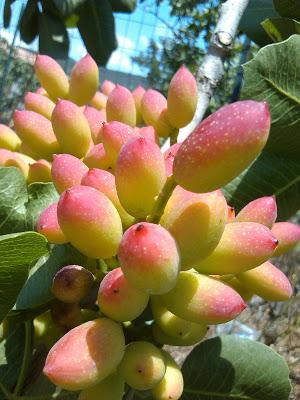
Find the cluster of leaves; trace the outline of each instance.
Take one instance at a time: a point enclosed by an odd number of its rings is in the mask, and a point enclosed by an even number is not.
[[[20,34],[23,41],[28,44],[33,42],[36,37],[39,37],[39,52],[42,54],[47,54],[57,59],[64,59],[68,58],[69,46],[69,39],[67,28],[78,28],[87,50],[92,56],[98,64],[104,66],[107,62],[112,52],[116,49],[117,45],[113,12],[132,12],[136,6],[136,0],[104,0],[100,1],[94,0],[28,0],[22,14],[19,23]],[[10,23],[12,10],[11,7],[15,0],[6,0],[4,8],[4,27],[8,28]]]

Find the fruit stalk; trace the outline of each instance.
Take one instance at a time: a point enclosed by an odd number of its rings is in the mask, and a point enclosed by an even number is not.
[[[147,221],[150,222],[154,223],[158,223],[164,211],[166,205],[168,201],[176,186],[176,182],[174,180],[172,175],[167,178],[167,179],[161,191],[156,200],[151,214],[147,217]]]

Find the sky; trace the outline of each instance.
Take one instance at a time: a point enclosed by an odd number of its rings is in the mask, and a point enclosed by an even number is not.
[[[131,14],[115,13],[116,32],[119,46],[117,50],[113,52],[107,65],[107,68],[118,71],[127,72],[137,75],[146,76],[147,72],[145,69],[141,69],[136,63],[133,63],[131,57],[137,55],[146,49],[151,38],[158,42],[160,37],[171,36],[171,31],[163,21],[167,21],[168,24],[175,24],[174,20],[169,14],[169,7],[167,1],[165,0],[159,8],[158,14],[158,18],[152,14],[157,9],[153,4],[151,7],[151,1],[147,1],[141,5],[139,1],[135,12]],[[4,0],[0,0],[0,35],[11,42],[21,9],[22,2],[25,3],[25,0],[18,0],[12,5],[13,13],[10,27],[7,31],[3,27],[3,18],[2,20]],[[85,55],[86,51],[77,29],[68,29],[70,38],[70,49],[69,56],[76,61]],[[38,49],[38,41],[36,40],[29,46],[25,43],[21,41],[19,35],[17,35],[16,44],[36,50]]]

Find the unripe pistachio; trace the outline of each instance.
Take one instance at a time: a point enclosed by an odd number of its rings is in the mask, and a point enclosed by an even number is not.
[[[79,159],[69,154],[59,154],[54,156],[51,170],[52,178],[53,182],[58,192],[61,193],[67,189],[80,184],[83,176],[88,171],[88,167]]]
[[[54,276],[51,290],[55,297],[59,300],[66,303],[76,303],[82,300],[88,293],[92,287],[94,282],[94,278],[92,273],[83,267],[76,265],[68,265],[59,270]]]
[[[286,253],[293,249],[297,244],[300,240],[300,227],[294,223],[286,222],[278,222],[273,225],[271,231],[278,241],[278,245],[273,255],[274,256],[278,256]]]
[[[9,150],[2,148],[0,148],[0,165],[3,166],[5,165],[5,162],[11,158],[15,157],[14,156],[13,152]]]
[[[83,160],[84,163],[90,168],[96,168],[106,170],[110,170],[112,169],[111,162],[106,153],[104,148],[103,143],[99,143],[90,149]]]
[[[89,54],[80,59],[74,66],[71,73],[68,98],[73,102],[80,106],[81,106],[91,101],[96,92],[99,82],[99,72],[97,64]]]
[[[134,217],[130,216],[124,209],[120,203],[117,193],[115,183],[115,179],[114,175],[107,171],[100,169],[93,168],[88,171],[83,177],[81,183],[82,185],[89,186],[93,187],[98,190],[104,194],[109,198],[116,208],[121,218],[123,226],[127,228],[134,222]]]
[[[29,164],[28,178],[27,179],[28,184],[36,182],[50,182],[52,181],[51,172],[51,165],[47,160],[41,159],[33,163],[34,164]]]
[[[252,201],[245,206],[236,216],[236,222],[256,222],[264,225],[268,227],[268,228],[272,228],[273,224],[274,224],[277,217],[277,207],[275,198],[272,196],[265,196]]]
[[[91,137],[91,131],[87,120],[82,111],[78,106],[71,102],[66,100],[59,100],[54,108],[51,119],[53,128],[62,152],[69,153],[79,158],[85,156],[90,147]]]
[[[136,110],[136,125],[139,126],[143,123],[143,119],[142,115],[141,104],[142,99],[145,92],[145,90],[142,86],[138,85],[132,93],[133,98],[134,98]]]
[[[172,79],[169,86],[167,100],[167,113],[168,119],[173,126],[178,129],[182,128],[188,124],[192,119],[195,113],[197,104],[198,95],[197,84],[196,80],[189,70],[185,66],[181,66],[175,74]]]
[[[24,98],[24,105],[26,110],[30,110],[40,114],[42,115],[49,120],[51,120],[51,116],[55,106],[55,103],[45,96],[41,94],[31,92],[27,92]]]
[[[69,85],[68,78],[63,70],[59,64],[52,58],[46,55],[37,55],[34,67],[37,78],[42,86],[53,99],[62,98],[67,98],[69,89]]]
[[[107,96],[101,92],[97,90],[93,97],[90,101],[90,105],[99,110],[105,109],[107,101]]]
[[[117,321],[131,321],[139,316],[143,312],[147,305],[149,298],[148,294],[135,288],[126,278],[120,268],[116,268],[108,273],[101,282],[98,295],[98,304],[101,311],[107,316]]]
[[[141,105],[142,115],[143,119],[147,125],[152,125],[155,129],[158,135],[162,137],[167,137],[171,135],[174,130],[169,121],[167,117],[167,101],[163,95],[159,92],[152,89],[148,89],[145,93],[142,99]]]
[[[253,296],[254,294],[253,292],[249,291],[245,285],[243,285],[241,281],[236,278],[236,276],[230,275],[226,275],[224,276],[218,276],[218,280],[219,279],[227,284],[231,287],[238,293],[240,294],[240,295],[244,300],[249,302]]]
[[[107,119],[110,123],[110,121],[118,121],[126,124],[133,127],[136,125],[136,111],[134,99],[130,91],[121,85],[117,85],[115,89],[110,93],[108,97],[106,107]]]
[[[192,271],[184,271],[180,273],[176,286],[170,291],[160,297],[166,308],[176,315],[191,322],[205,324],[220,324],[231,320],[235,318],[245,309],[246,305],[240,295],[228,285],[220,281],[205,275],[202,275]]]
[[[123,357],[125,344],[124,335],[119,324],[106,318],[99,318],[76,327],[63,336],[52,348],[47,357],[44,369],[44,373],[54,384],[67,390],[75,391],[85,389],[97,384],[114,372]]]
[[[59,152],[59,145],[56,137],[54,133],[52,128],[51,123],[48,119],[37,113],[33,111],[24,110],[22,111],[16,110],[13,116],[15,129],[18,135],[24,143],[28,146],[37,154],[41,157],[46,159],[50,159],[53,154]]]
[[[114,83],[109,80],[104,80],[101,86],[101,90],[103,94],[104,93],[106,96],[110,96],[108,95],[115,89],[116,85]]]
[[[165,293],[175,286],[177,280],[179,269],[179,256],[176,243],[168,231],[159,225],[143,222],[131,226],[124,234],[119,248],[118,255],[120,265],[125,276],[136,288],[143,290],[151,294],[160,294]]]
[[[45,236],[50,243],[59,244],[63,244],[68,242],[60,227],[58,223],[57,214],[57,203],[53,203],[44,210],[39,217],[37,223],[37,232]]]
[[[166,174],[163,156],[158,146],[150,140],[142,137],[137,137],[128,141],[122,148],[118,157],[115,170],[116,184],[118,195],[121,203],[128,213],[136,217],[144,218],[151,213],[156,197],[162,189],[166,179]],[[140,189],[142,184],[143,190]]]
[[[94,386],[88,388],[82,391],[79,395],[78,400],[97,400],[101,399],[110,400],[122,400],[124,391],[124,381],[118,372],[115,372]]]
[[[59,225],[70,243],[88,257],[97,258],[109,258],[116,255],[122,235],[122,226],[120,217],[116,209],[109,199],[102,193],[91,187],[78,185],[66,190],[61,196],[58,205],[57,213]]]
[[[27,156],[31,157],[34,161],[39,159],[40,157],[41,156],[31,149],[26,143],[22,142],[21,141],[21,145],[19,150],[21,154],[27,155]]]
[[[84,114],[89,124],[93,141],[96,144],[101,142],[102,140],[102,132],[101,134],[102,127],[104,122],[106,122],[106,115],[105,110],[100,110],[100,111],[93,107],[87,106],[86,106],[84,110]]]
[[[22,173],[24,176],[26,180],[28,176],[29,166],[29,165],[24,159],[19,156],[19,153],[15,152],[12,152],[11,157],[7,158],[4,164],[4,166],[9,167],[15,167],[19,169]]]
[[[159,145],[159,138],[155,130],[152,126],[144,126],[146,127],[134,128],[136,129],[136,133],[141,136],[147,138],[151,140]]]
[[[122,147],[127,141],[135,136],[135,132],[132,127],[121,122],[113,121],[103,124],[102,131],[102,140],[105,151],[113,167],[115,166],[118,156]]]
[[[120,365],[119,370],[126,383],[133,388],[139,390],[147,390],[152,388],[160,382],[164,377],[166,369],[164,358],[160,350],[151,343],[142,341],[132,342],[126,346],[125,353]]]
[[[50,311],[46,311],[46,312],[40,315],[33,320],[34,334],[34,339],[35,345],[41,344],[46,346],[48,352],[54,344],[62,337],[65,332],[65,330],[54,323],[52,319]]]
[[[203,324],[196,324],[202,327],[198,332],[193,330],[189,333],[183,338],[179,336],[172,336],[165,333],[157,324],[153,324],[152,329],[152,333],[154,338],[157,343],[164,345],[177,346],[181,347],[194,345],[200,342],[204,337],[209,328]],[[204,327],[205,326],[205,330]]]
[[[179,248],[181,260],[181,269],[188,269],[197,265],[197,263],[206,258],[217,246],[222,236],[227,219],[227,204],[223,194],[220,190],[209,193],[198,194],[187,191],[179,186],[177,186],[171,196],[165,208],[164,213],[159,223],[166,228],[173,236]]]
[[[208,328],[206,324],[197,324],[193,322],[183,319],[175,315],[162,305],[160,297],[152,296],[151,299],[151,307],[154,320],[156,324],[164,334],[171,337],[170,341],[172,342],[172,338],[174,339],[174,343],[180,343],[180,345],[191,345],[196,343],[200,341],[206,335]],[[167,342],[164,344],[173,344]],[[161,339],[157,341],[161,343]],[[157,329],[155,333],[158,333]]]
[[[219,243],[212,253],[206,258],[199,262],[196,268],[200,273],[217,274],[223,275],[239,273],[254,268],[269,259],[273,254],[277,246],[278,241],[269,229],[263,225],[253,222],[226,223],[223,234]]]
[[[166,366],[166,370],[165,374],[163,378],[151,391],[154,400],[179,400],[183,392],[184,383],[182,374],[180,368],[172,357],[167,352],[162,350],[165,361]]]
[[[18,151],[20,148],[21,144],[21,140],[18,136],[12,129],[7,126],[3,124],[0,124],[0,147],[1,149],[5,149],[13,151]]]
[[[281,270],[280,270],[268,261],[255,268],[245,272],[237,275],[238,280],[250,291],[268,301],[285,301],[291,298],[293,291],[292,287],[288,279]]]
[[[259,154],[265,145],[268,138],[270,127],[270,115],[267,103],[246,100],[223,106],[200,123],[196,128],[181,145],[174,159],[174,177],[178,184],[188,190],[196,192],[208,192],[224,186],[241,173]]]

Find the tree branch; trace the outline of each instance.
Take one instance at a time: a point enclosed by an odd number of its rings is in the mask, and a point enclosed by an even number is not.
[[[191,123],[181,130],[180,135],[180,141],[182,141],[192,132],[202,119],[208,107],[215,88],[224,76],[224,60],[228,55],[232,47],[233,42],[236,35],[241,18],[250,0],[226,0],[220,7],[219,18],[206,55],[197,73],[198,91],[198,102],[196,111],[193,119]]]

